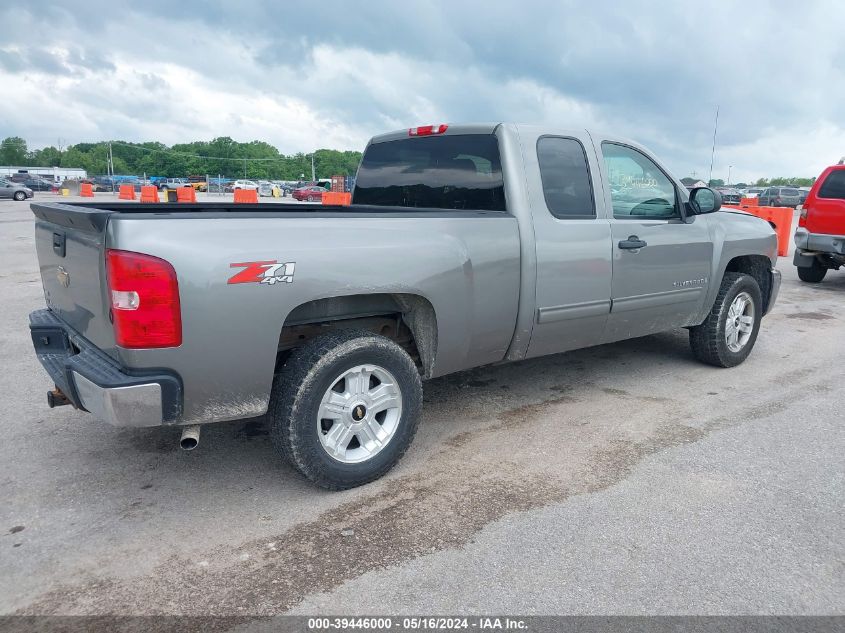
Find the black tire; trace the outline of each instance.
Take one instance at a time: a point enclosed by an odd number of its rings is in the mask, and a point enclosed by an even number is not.
[[[760,327],[763,310],[762,293],[755,279],[748,274],[727,272],[724,276],[714,304],[706,319],[701,325],[690,328],[689,333],[690,344],[695,357],[702,362],[719,367],[732,367],[740,364],[747,358],[754,346]],[[734,300],[743,291],[750,295],[754,311],[754,320],[751,334],[744,346],[738,351],[732,351],[728,346],[725,333],[728,311]]]
[[[22,201],[26,200],[26,196],[25,192],[21,191],[17,191],[13,195],[14,200],[18,201]]]
[[[812,266],[808,267],[797,267],[797,273],[800,280],[809,283],[818,283],[822,281],[826,275],[828,269],[816,258],[814,258]]]
[[[307,478],[319,486],[333,490],[347,489],[371,482],[386,474],[401,458],[413,440],[419,421],[422,404],[422,389],[420,375],[412,359],[401,347],[389,339],[363,330],[340,330],[319,336],[292,352],[275,378],[270,406],[271,436],[282,456]],[[394,433],[381,450],[365,461],[350,464],[335,460],[323,446],[318,435],[318,412],[323,396],[345,371],[362,364],[374,364],[389,371],[395,379],[402,399],[401,414]]]

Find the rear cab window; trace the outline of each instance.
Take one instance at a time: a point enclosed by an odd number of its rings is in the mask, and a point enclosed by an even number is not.
[[[539,168],[545,201],[550,213],[558,219],[591,219],[596,217],[592,185],[585,151],[581,143],[574,138],[544,136],[537,141],[537,152]]]
[[[401,139],[371,144],[366,150],[358,170],[352,203],[358,205],[366,205],[455,210],[469,210],[506,211],[503,176],[497,138],[491,134],[458,134]]]
[[[827,177],[818,190],[817,197],[828,199],[836,199],[845,200],[845,169],[837,169],[829,173]]]

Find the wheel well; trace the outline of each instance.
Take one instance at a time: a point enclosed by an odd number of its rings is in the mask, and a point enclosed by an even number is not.
[[[764,312],[768,308],[771,292],[771,276],[769,272],[771,269],[771,262],[768,257],[761,255],[747,255],[736,257],[730,260],[724,272],[735,272],[748,274],[756,280],[760,288],[764,304]]]
[[[437,337],[436,316],[432,305],[428,300],[418,295],[399,293],[379,293],[340,296],[313,300],[298,306],[288,314],[280,334],[277,356],[277,368],[283,363],[292,350],[302,345],[309,340],[326,332],[341,329],[364,329],[392,339],[407,351],[425,377],[431,376],[436,351]]]

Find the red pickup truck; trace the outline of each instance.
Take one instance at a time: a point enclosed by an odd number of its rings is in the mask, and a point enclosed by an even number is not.
[[[828,167],[815,182],[801,210],[797,229],[794,237],[796,248],[793,262],[802,281],[816,283],[822,281],[829,269],[838,269],[845,264],[845,165],[841,160],[839,165]]]

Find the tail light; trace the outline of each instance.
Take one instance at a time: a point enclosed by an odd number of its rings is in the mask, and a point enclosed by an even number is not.
[[[780,197],[776,197],[775,200],[776,203],[781,203],[781,199]]]
[[[173,266],[163,259],[140,253],[108,249],[106,256],[107,280],[116,342],[118,346],[126,348],[158,348],[179,346],[182,341],[181,312],[177,277]]]
[[[808,215],[808,211],[807,207],[803,206],[802,207],[799,215],[798,224],[799,227],[806,227],[806,222]]]
[[[441,124],[437,125],[431,125],[421,126],[409,129],[408,134],[410,136],[425,136],[445,133],[448,128],[448,124]]]

